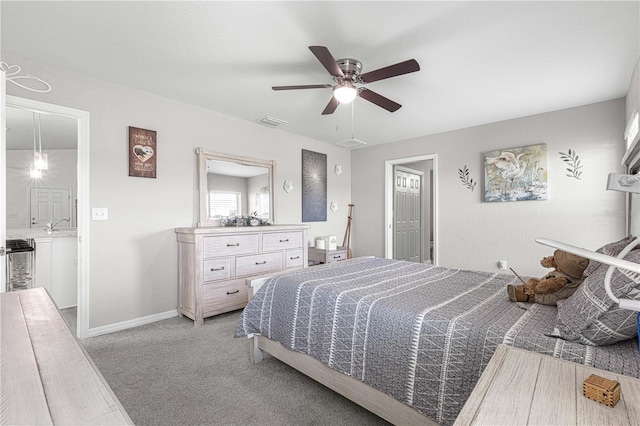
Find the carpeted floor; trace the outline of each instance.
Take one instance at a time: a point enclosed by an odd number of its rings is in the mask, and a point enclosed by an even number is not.
[[[192,321],[186,318],[174,318],[147,325],[84,340],[82,343],[136,425],[365,425],[386,424],[386,422],[270,356],[257,366],[250,365],[248,358],[248,339],[233,337],[240,311],[206,319],[203,327],[194,327]]]

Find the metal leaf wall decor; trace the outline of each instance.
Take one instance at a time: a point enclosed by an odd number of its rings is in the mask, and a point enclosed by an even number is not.
[[[462,168],[464,169],[459,169],[459,178],[464,186],[468,189],[472,191],[474,191],[477,182],[474,181],[469,175],[469,171],[467,166],[466,165]]]
[[[568,177],[574,178],[581,181],[582,169],[582,165],[578,155],[573,149],[569,149],[567,153],[559,152],[561,159],[565,162],[567,166],[566,171],[569,172],[565,175]]]

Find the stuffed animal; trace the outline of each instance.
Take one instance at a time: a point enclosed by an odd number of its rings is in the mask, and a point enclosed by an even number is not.
[[[549,256],[542,259],[540,263],[543,267],[554,268],[554,270],[540,279],[532,278],[528,279],[524,284],[518,285],[508,285],[507,290],[510,302],[523,302],[538,303],[548,305],[555,305],[558,300],[565,299],[574,293],[583,280],[583,274],[589,263],[588,259],[569,253],[560,250],[556,250],[553,256]]]

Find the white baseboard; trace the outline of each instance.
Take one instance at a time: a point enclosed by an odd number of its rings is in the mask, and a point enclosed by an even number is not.
[[[166,319],[172,318],[178,316],[177,310],[173,310],[164,312],[117,323],[89,329],[88,333],[88,337],[93,337],[127,329],[147,324]]]

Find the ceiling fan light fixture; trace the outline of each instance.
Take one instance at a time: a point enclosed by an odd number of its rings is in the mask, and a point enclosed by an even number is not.
[[[346,83],[336,86],[333,90],[333,95],[339,102],[343,104],[352,102],[356,98],[357,94],[357,90],[352,84]]]

